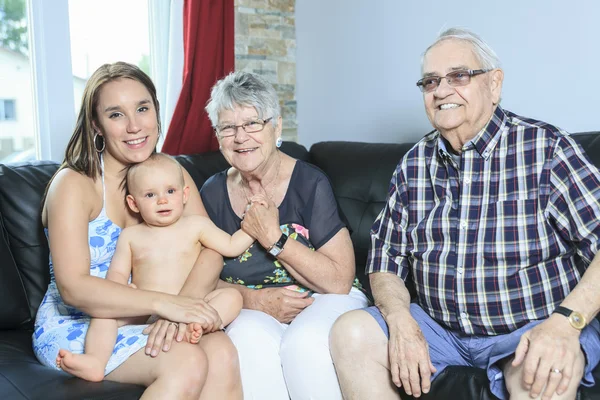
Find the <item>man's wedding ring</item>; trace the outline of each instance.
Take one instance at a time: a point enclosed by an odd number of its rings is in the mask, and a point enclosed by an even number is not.
[[[563,372],[560,369],[556,368],[555,368],[551,370],[551,372],[556,374],[560,374]]]

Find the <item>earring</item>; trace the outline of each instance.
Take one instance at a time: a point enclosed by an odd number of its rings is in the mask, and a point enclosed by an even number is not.
[[[280,137],[278,137],[276,141],[276,147],[279,148],[280,148],[283,142],[282,138]]]
[[[95,149],[98,153],[102,153],[105,149],[105,145],[106,146],[105,140],[102,135],[99,134],[99,132],[96,132],[93,138],[94,146]],[[102,138],[102,145],[100,149],[98,148],[97,143],[97,139],[98,137]]]

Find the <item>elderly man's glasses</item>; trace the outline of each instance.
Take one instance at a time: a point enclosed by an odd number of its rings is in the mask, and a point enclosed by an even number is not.
[[[240,125],[229,125],[217,126],[215,130],[217,135],[222,138],[235,136],[238,131],[240,127],[247,133],[254,133],[262,131],[267,123],[272,120],[272,117],[263,120],[259,119],[251,121],[248,121]]]
[[[450,86],[455,87],[464,86],[469,84],[472,76],[479,75],[490,71],[490,69],[480,69],[476,70],[459,70],[448,73],[445,77],[431,76],[425,77],[419,80],[416,84],[422,92],[428,93],[437,89],[440,84],[441,80],[445,78]]]

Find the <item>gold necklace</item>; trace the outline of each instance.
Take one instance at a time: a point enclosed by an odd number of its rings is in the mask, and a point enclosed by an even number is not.
[[[264,186],[261,183],[261,186],[270,199],[274,202],[274,199],[273,199],[277,181],[278,178],[281,165],[281,158],[279,154],[279,161],[277,169],[275,178],[270,182],[266,185],[267,187],[272,184],[273,185],[270,194],[268,194]],[[245,187],[247,185],[249,190],[250,189],[249,185],[243,178],[241,179],[242,185],[242,189],[248,205],[249,204],[251,203]]]

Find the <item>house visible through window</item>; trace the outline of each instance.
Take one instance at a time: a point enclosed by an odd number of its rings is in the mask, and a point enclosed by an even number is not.
[[[0,121],[15,121],[16,119],[15,106],[15,100],[0,99]]]

